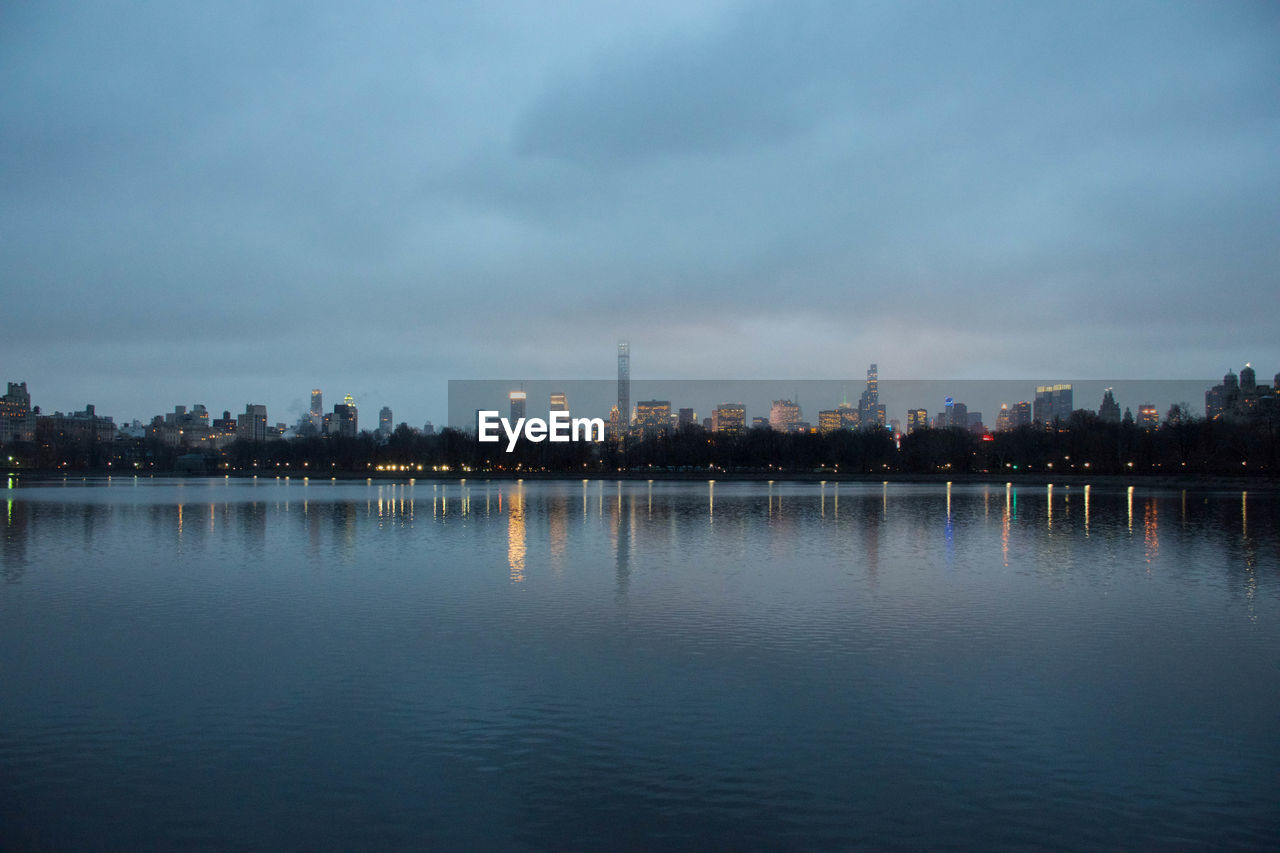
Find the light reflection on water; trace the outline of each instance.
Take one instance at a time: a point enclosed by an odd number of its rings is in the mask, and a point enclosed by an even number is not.
[[[1275,494],[1112,487],[936,484],[424,481],[352,483],[258,479],[55,484],[7,491],[0,554],[0,830],[28,846],[398,847],[409,846],[645,847],[1052,846],[1263,845],[1280,833],[1273,800],[1280,753],[1275,733],[1280,696],[1280,551]]]

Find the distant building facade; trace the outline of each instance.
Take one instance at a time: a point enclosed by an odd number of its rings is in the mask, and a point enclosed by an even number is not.
[[[266,441],[267,436],[267,427],[268,423],[266,406],[258,404],[247,404],[245,413],[237,415],[236,438],[256,442]]]
[[[646,436],[651,436],[669,431],[671,424],[671,405],[669,400],[649,400],[637,402],[635,406],[635,419],[634,426]]]
[[[926,409],[920,408],[909,409],[907,413],[907,427],[906,431],[908,435],[920,430],[928,428],[928,414]]]
[[[1276,375],[1273,386],[1256,384],[1256,371],[1247,363],[1238,376],[1229,370],[1220,384],[1205,391],[1205,417],[1211,420],[1246,417],[1265,414],[1270,416],[1280,409],[1280,374]]]
[[[1065,421],[1069,419],[1073,409],[1073,386],[1069,383],[1056,383],[1058,384],[1037,386],[1032,411],[1032,418],[1034,422],[1047,426],[1052,424],[1057,420]]]
[[[717,432],[738,433],[744,431],[746,418],[744,403],[722,403],[713,409],[711,424],[712,431]]]
[[[802,418],[800,405],[790,400],[776,400],[772,402],[768,421],[771,428],[777,431],[784,432],[795,431],[800,423]]]
[[[1120,424],[1122,417],[1121,410],[1117,402],[1115,401],[1112,388],[1107,388],[1104,392],[1103,398],[1098,410],[1098,417],[1102,422]]]
[[[36,416],[31,405],[31,399],[25,381],[20,383],[9,382],[6,394],[0,398],[0,444],[7,444],[17,442],[33,442],[36,437]]]
[[[95,406],[91,404],[83,411],[64,414],[58,411],[51,415],[37,415],[36,431],[37,439],[43,443],[108,443],[115,440],[117,431],[112,418],[96,415]]]

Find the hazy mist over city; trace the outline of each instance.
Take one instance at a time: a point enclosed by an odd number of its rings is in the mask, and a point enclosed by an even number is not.
[[[614,376],[616,341],[631,341],[633,377],[856,379],[875,361],[883,378],[1212,378],[1252,360],[1269,376],[1280,365],[1275,300],[1280,223],[1280,7],[1273,3],[654,3],[359,6],[344,4],[14,4],[0,13],[0,286],[4,309],[0,380],[26,381],[44,410],[96,406],[121,422],[203,402],[214,412],[263,402],[272,421],[295,421],[315,386],[333,403],[350,393],[369,416],[389,404],[400,422],[444,421],[448,379]]]

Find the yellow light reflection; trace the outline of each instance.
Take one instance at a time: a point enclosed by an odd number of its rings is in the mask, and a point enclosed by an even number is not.
[[[1003,564],[1007,569],[1009,565],[1009,544],[1010,526],[1012,510],[1011,495],[1011,487],[1008,483],[1006,486],[1006,502],[1002,518],[1001,539]]]
[[[1159,548],[1158,531],[1158,509],[1155,498],[1151,497],[1147,501],[1144,508],[1144,535],[1145,557],[1147,565],[1147,572],[1150,573],[1152,564],[1158,555]]]
[[[509,500],[508,519],[508,556],[511,583],[521,583],[525,578],[526,556],[526,535],[522,496],[518,490]]]
[[[1047,484],[1047,529],[1051,531],[1052,529],[1053,517],[1053,484]]]
[[[951,496],[952,482],[947,480],[946,485],[946,516],[948,523],[951,519],[952,510],[951,505]]]
[[[1134,487],[1130,485],[1127,490],[1127,517],[1128,531],[1132,534],[1133,524],[1133,503]]]
[[[1091,486],[1086,484],[1084,488],[1084,525],[1086,537],[1089,533],[1090,517],[1090,496]]]

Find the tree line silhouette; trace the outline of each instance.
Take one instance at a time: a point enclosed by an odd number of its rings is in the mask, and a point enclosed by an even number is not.
[[[522,441],[508,454],[505,443],[482,443],[468,433],[449,429],[427,436],[402,425],[383,442],[368,432],[355,437],[307,437],[258,442],[239,440],[218,451],[195,451],[168,446],[151,437],[106,443],[60,442],[9,445],[0,456],[0,463],[24,469],[167,473],[224,473],[283,472],[322,475],[393,472],[419,473],[436,472],[599,474],[623,472],[699,472],[773,475],[822,471],[840,475],[909,474],[1179,474],[1275,477],[1280,465],[1276,418],[1206,420],[1188,416],[1177,407],[1160,427],[1147,430],[1130,422],[1111,423],[1081,409],[1067,420],[981,435],[958,428],[918,430],[896,442],[887,429],[841,430],[825,434],[781,432],[757,427],[739,433],[711,432],[694,425],[615,443],[536,443]]]

